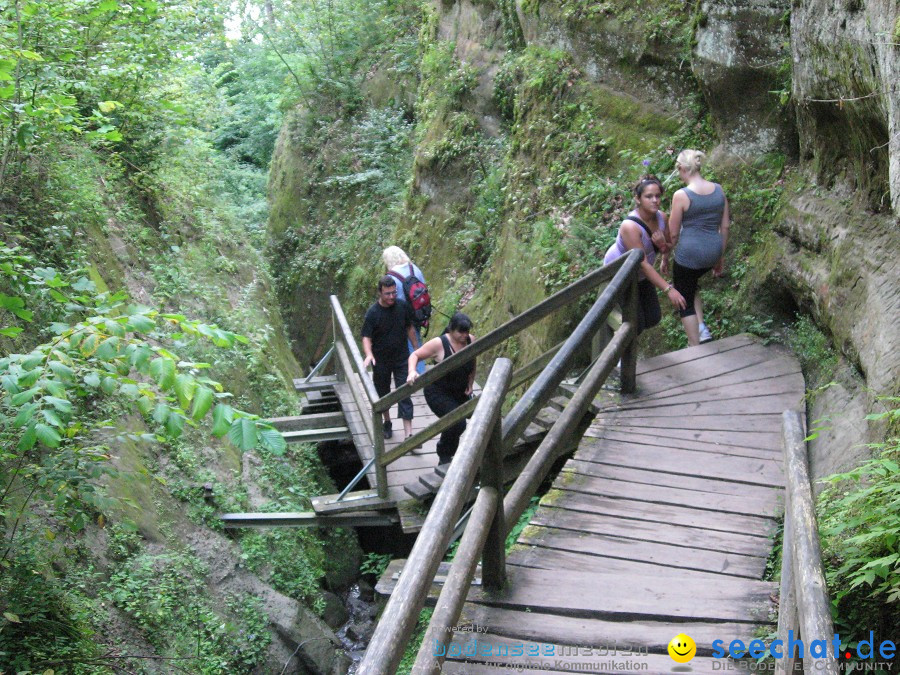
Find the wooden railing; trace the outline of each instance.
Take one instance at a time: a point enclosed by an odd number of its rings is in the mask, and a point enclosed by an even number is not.
[[[510,389],[514,388],[537,376],[537,380],[525,393],[504,421],[502,436],[504,449],[508,450],[519,438],[538,412],[556,392],[556,388],[578,359],[579,355],[590,348],[591,341],[601,328],[616,304],[621,304],[624,324],[636,327],[637,299],[637,272],[643,257],[642,251],[634,250],[614,262],[587,275],[487,334],[425,372],[412,384],[406,384],[380,398],[376,394],[371,377],[363,367],[363,360],[338,299],[331,295],[336,355],[359,411],[366,420],[366,431],[372,444],[378,496],[387,498],[386,466],[473,412],[478,402],[477,396],[402,443],[389,453],[385,453],[380,421],[383,413],[396,403],[476,358],[561,308],[568,306],[604,283],[610,282],[570,337],[539,356],[511,375]],[[634,388],[636,351],[633,336],[622,349],[622,390],[629,393]]]
[[[554,352],[527,391],[501,422],[499,410],[513,380],[511,363],[505,359],[496,360],[461,443],[372,638],[358,673],[368,675],[388,675],[395,672],[448,546],[455,523],[480,469],[482,485],[412,671],[416,675],[440,673],[451,628],[459,618],[478,560],[482,559],[482,585],[488,589],[501,587],[505,580],[505,539],[561,452],[568,448],[570,438],[619,358],[622,362],[622,390],[634,390],[637,323],[637,270],[644,254],[634,250],[617,267],[612,280],[570,336]],[[502,495],[502,456],[552,395],[580,352],[589,347],[597,330],[620,300],[624,319],[504,499]],[[472,349],[471,359],[491,347],[481,344],[494,334],[504,335],[503,326],[418,378],[431,382],[440,374],[427,377],[447,364],[443,372],[466,361],[460,357]],[[394,402],[404,395],[403,387],[380,401]]]
[[[797,659],[794,652],[788,654],[789,630],[793,633],[794,640],[803,639],[806,652],[802,660],[804,672],[837,674],[840,669],[831,647],[831,640],[834,633],[826,587],[807,460],[804,426],[800,413],[790,410],[783,412],[783,443],[786,490],[778,628],[778,638],[782,640],[784,657],[778,661],[778,669],[787,672],[794,672]],[[823,640],[828,646],[825,657],[812,657],[809,652],[812,640]]]

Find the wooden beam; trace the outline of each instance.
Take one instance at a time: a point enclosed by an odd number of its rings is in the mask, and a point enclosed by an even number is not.
[[[296,391],[303,393],[308,392],[329,390],[333,388],[334,384],[338,381],[336,376],[330,376],[316,377],[307,382],[302,378],[295,378],[293,382]]]
[[[454,370],[559,309],[569,304],[589,291],[618,276],[621,269],[626,269],[625,277],[632,273],[642,258],[643,252],[638,251],[623,256],[612,263],[596,270],[522,313],[425,372],[411,385],[404,385],[374,402],[374,410],[382,411],[404,398],[432,383]]]
[[[396,514],[365,510],[361,511],[331,514],[319,514],[312,512],[267,513],[258,512],[222,514],[220,517],[226,529],[273,527],[347,527],[370,526],[388,526],[398,522],[399,518]]]
[[[395,500],[379,498],[375,490],[363,490],[365,491],[350,492],[341,500],[337,502],[338,493],[313,497],[311,500],[314,511],[321,515],[339,513],[349,511],[392,509],[396,504]]]
[[[357,672],[361,675],[387,674],[395,672],[442,558],[446,552],[455,523],[458,519],[473,483],[494,425],[498,422],[501,404],[505,396],[512,372],[511,360],[500,358],[495,361],[482,393],[482,404],[478,406],[447,474],[443,488],[438,494],[408,559],[407,568],[384,611]]]
[[[311,429],[285,432],[281,433],[287,443],[310,442],[319,442],[351,439],[351,434],[349,428],[345,426],[336,427],[317,429]]]
[[[635,274],[643,258],[643,252],[636,249],[619,259],[625,261],[618,269],[611,283],[605,288],[564,344],[504,419],[503,426],[504,446],[510,446],[515,442],[537,413],[556,392],[558,386],[571,368],[577,356],[590,342],[593,336],[605,320],[622,292],[622,286]]]
[[[348,380],[352,371],[360,375],[364,390],[370,402],[378,401],[378,395],[374,387],[374,383],[363,366],[363,360],[354,336],[350,329],[341,305],[337,297],[335,295],[330,296],[335,324],[335,336],[343,343],[352,362],[352,367],[345,372]]]
[[[789,494],[787,518],[791,523],[789,531],[793,544],[793,574],[801,634],[807,643],[812,640],[830,640],[834,633],[830,609],[830,602],[826,588],[815,511],[808,468],[804,427],[800,412],[789,410],[783,413],[783,433],[786,475]],[[807,653],[803,660],[804,672],[837,675],[840,671],[840,666],[831,649],[826,649],[826,657],[816,658]]]
[[[310,429],[318,429],[343,426],[346,425],[344,414],[339,412],[330,412],[271,418],[266,421],[280,431],[286,432],[291,431],[298,431]]]

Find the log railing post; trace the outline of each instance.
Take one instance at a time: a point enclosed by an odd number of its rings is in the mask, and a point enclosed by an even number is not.
[[[796,599],[799,628],[807,650],[803,660],[804,672],[836,675],[841,670],[832,649],[828,648],[824,657],[813,657],[809,652],[809,645],[814,640],[824,640],[829,646],[834,632],[824,574],[807,459],[804,427],[801,415],[796,411],[788,410],[783,413],[783,434],[784,466],[787,492],[785,520],[785,528],[791,548],[790,567]]]
[[[637,329],[626,347],[621,360],[621,370],[620,374],[621,390],[622,394],[629,394],[634,392],[636,388],[637,338]],[[638,306],[639,300],[637,275],[633,275],[626,286],[623,301],[622,316],[623,322],[630,323],[633,327],[638,328]]]
[[[474,482],[492,431],[498,423],[502,403],[507,393],[513,365],[509,359],[502,358],[495,361],[484,387],[481,399],[463,436],[458,450],[413,547],[399,580],[383,612],[358,671],[358,675],[391,675],[395,672],[422,608],[440,562],[447,550],[455,523],[458,519]],[[493,515],[490,502],[500,498],[495,491],[487,487],[481,506]],[[474,533],[469,537],[480,537],[466,546],[481,551],[487,531],[485,526],[480,534]],[[445,616],[452,616],[451,610]],[[457,583],[462,583],[462,576]]]
[[[505,584],[506,578],[505,562],[506,560],[505,547],[506,527],[503,498],[500,498],[492,519],[482,555],[482,574],[483,586],[490,590],[499,590]],[[503,451],[502,428],[498,420],[491,434],[482,464],[481,479],[482,488],[489,487],[502,497],[503,493]]]

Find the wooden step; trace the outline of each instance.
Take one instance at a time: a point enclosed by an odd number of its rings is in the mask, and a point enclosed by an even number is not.
[[[299,392],[315,392],[325,390],[333,390],[334,384],[339,381],[335,375],[321,376],[314,377],[308,381],[303,378],[295,378],[293,381],[295,390]]]

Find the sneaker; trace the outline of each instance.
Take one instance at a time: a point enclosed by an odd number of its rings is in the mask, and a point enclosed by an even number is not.
[[[713,340],[711,333],[705,323],[699,323],[699,342],[702,344]]]
[[[391,439],[393,434],[392,431],[392,421],[384,421],[383,426],[383,435],[384,439]]]

